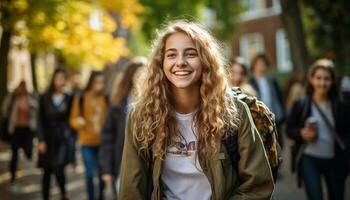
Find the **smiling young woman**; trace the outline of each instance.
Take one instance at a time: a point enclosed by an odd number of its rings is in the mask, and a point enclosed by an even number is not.
[[[270,199],[274,188],[271,172],[261,139],[253,124],[248,108],[243,102],[237,101],[229,91],[228,83],[224,75],[224,59],[221,53],[220,45],[202,25],[193,22],[178,21],[169,23],[159,35],[154,45],[148,68],[147,76],[139,97],[131,110],[127,121],[121,173],[120,199],[210,199],[219,200],[232,198],[237,199]],[[233,168],[227,149],[222,142],[228,134],[232,134],[231,129],[237,129],[239,152],[240,158],[237,169]]]
[[[328,199],[344,200],[344,190],[346,177],[349,169],[348,155],[349,147],[345,144],[349,137],[350,127],[348,122],[349,114],[349,108],[339,99],[336,85],[334,64],[331,60],[325,59],[318,59],[310,68],[307,86],[306,87],[306,97],[295,102],[291,110],[287,123],[287,134],[295,142],[295,154],[300,156],[294,161],[299,177],[299,181],[303,181],[308,199],[313,200],[323,199],[322,176],[325,180],[328,193]]]

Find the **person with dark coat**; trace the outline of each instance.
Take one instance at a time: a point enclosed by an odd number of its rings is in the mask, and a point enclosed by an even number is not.
[[[51,83],[47,91],[41,96],[39,106],[39,115],[38,138],[39,142],[38,145],[39,157],[38,166],[43,169],[44,172],[42,182],[42,191],[43,199],[46,200],[51,196],[49,192],[51,183],[50,185],[51,173],[55,174],[56,178],[61,194],[61,199],[67,199],[67,195],[65,187],[66,180],[64,170],[69,160],[69,139],[71,132],[71,128],[69,124],[69,117],[72,100],[72,96],[62,91],[66,81],[66,70],[57,67],[53,75]]]
[[[132,59],[121,74],[115,80],[114,86],[112,89],[112,93],[110,101],[111,105],[109,109],[102,133],[102,144],[99,153],[99,159],[101,167],[102,179],[108,184],[113,184],[116,192],[118,189],[118,179],[123,151],[126,117],[134,97],[137,82],[139,82],[143,72],[142,71],[146,64],[146,58],[142,57],[137,57]]]
[[[338,98],[338,91],[335,82],[335,75],[333,62],[326,59],[319,59],[311,66],[306,89],[307,96],[295,102],[288,117],[287,124],[287,136],[295,142],[292,151],[292,169],[297,171],[298,183],[299,186],[305,186],[306,193],[309,200],[318,200],[323,199],[322,183],[321,179],[324,178],[328,193],[328,199],[337,200],[344,200],[345,181],[349,171],[349,138],[350,134],[349,115],[349,108]]]
[[[268,67],[269,69],[270,63],[268,57],[264,54],[259,54],[253,58],[251,68],[252,72],[252,76],[250,79],[250,83],[255,90],[258,94],[258,98],[266,104],[267,106],[275,115],[276,126],[278,135],[278,141],[283,148],[283,139],[282,126],[286,119],[286,112],[285,107],[283,101],[283,96],[280,88],[276,80],[272,77],[267,75]]]

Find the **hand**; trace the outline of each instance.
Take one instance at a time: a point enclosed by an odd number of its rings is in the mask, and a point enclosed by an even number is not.
[[[107,185],[111,185],[113,183],[113,179],[114,179],[112,175],[110,174],[104,174],[102,175],[102,179]]]
[[[45,142],[39,142],[38,145],[38,150],[40,154],[45,154],[47,150],[47,147]]]
[[[301,136],[304,141],[309,142],[313,142],[317,140],[317,134],[316,129],[312,128],[302,128],[301,131]]]
[[[86,122],[84,118],[82,117],[78,117],[77,120],[78,126],[81,128],[85,126],[86,124]]]

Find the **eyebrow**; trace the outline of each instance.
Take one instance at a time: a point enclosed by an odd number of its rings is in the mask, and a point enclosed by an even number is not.
[[[193,50],[197,52],[197,49],[192,47],[188,47],[190,48],[185,48],[184,52],[185,51],[188,51]],[[170,48],[168,49],[164,52],[172,51],[176,51],[178,50],[174,48]]]

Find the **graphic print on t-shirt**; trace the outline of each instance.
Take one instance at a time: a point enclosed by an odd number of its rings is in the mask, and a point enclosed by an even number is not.
[[[167,153],[168,153],[181,156],[191,156],[197,150],[198,146],[198,142],[196,141],[192,141],[186,142],[186,140],[182,139],[183,140],[173,141],[168,145]]]

